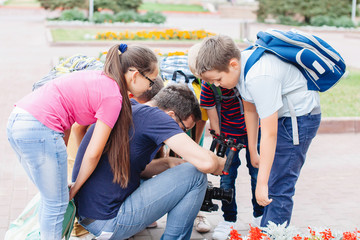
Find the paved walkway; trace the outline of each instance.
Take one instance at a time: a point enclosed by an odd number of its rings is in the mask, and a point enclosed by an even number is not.
[[[32,84],[46,74],[49,70],[53,59],[60,56],[67,56],[77,53],[84,53],[95,57],[100,52],[107,49],[111,46],[101,47],[97,46],[69,47],[49,46],[46,40],[44,22],[46,15],[45,11],[33,9],[29,10],[0,8],[0,81],[2,93],[0,97],[0,153],[0,239],[3,239],[6,230],[11,220],[16,218],[28,202],[37,191],[22,169],[6,139],[6,122],[14,102],[31,91]],[[292,224],[305,232],[308,225],[319,227],[325,226],[340,230],[353,230],[360,227],[360,208],[359,204],[360,194],[359,188],[360,178],[360,150],[359,146],[360,134],[319,134],[314,141],[309,151],[307,160],[297,186]],[[250,184],[245,165],[239,168],[239,178],[237,182],[237,202],[239,206],[239,219],[236,227],[241,230],[243,226],[249,224],[251,219],[250,194]],[[197,17],[192,23],[203,24],[203,28],[218,32],[231,31],[231,27],[220,27],[230,23],[228,18],[223,22],[219,19]],[[165,226],[165,217],[159,220],[159,227],[152,230],[147,230],[137,235],[134,239],[159,239]],[[351,46],[358,46],[351,41],[346,44],[342,38],[339,44],[344,45],[344,58],[353,59],[359,55],[359,49]],[[213,227],[221,220],[221,212],[217,211],[210,214],[206,213]],[[192,239],[211,239],[211,233],[201,235],[193,231]],[[178,16],[170,16],[169,24],[175,23]],[[190,25],[189,20],[182,16],[184,27]],[[218,186],[219,178],[211,176],[214,185]],[[355,66],[360,63],[356,61],[348,61]],[[206,144],[209,144],[210,139],[206,138]]]

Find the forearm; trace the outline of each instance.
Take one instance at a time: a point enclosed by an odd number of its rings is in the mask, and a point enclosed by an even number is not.
[[[104,148],[109,137],[112,129],[100,120],[97,120],[94,130],[89,143],[86,149],[80,168],[77,178],[70,190],[70,198],[74,197],[81,187],[93,172],[95,169],[102,155]]]
[[[277,113],[276,113],[263,120],[261,120],[262,132],[260,143],[260,156],[259,171],[257,181],[260,184],[267,184],[274,159],[275,155],[277,139]]]
[[[199,144],[206,124],[206,121],[200,120],[196,123],[196,126],[195,141],[195,142]]]
[[[251,103],[244,101],[245,113],[245,121],[246,125],[248,142],[248,146],[247,146],[251,156],[254,156],[258,154],[257,150],[258,138],[259,121],[259,117],[256,111],[255,106]]]
[[[71,129],[72,133],[72,139],[74,140],[74,144],[77,149],[79,147],[81,142],[83,138],[86,133],[87,129],[88,126],[84,126],[77,123],[74,123]]]
[[[216,108],[214,107],[215,108],[207,109],[207,112],[210,124],[210,128],[215,131],[216,134],[220,134],[219,118],[218,115]]]
[[[217,175],[221,174],[221,172],[224,166],[225,159],[217,156],[212,152],[206,149],[201,147],[197,144],[189,137],[184,133],[180,133],[166,140],[165,143],[176,153],[181,156],[184,160],[189,162],[193,165],[200,171],[204,173],[212,173]]]
[[[257,183],[260,184],[268,184],[268,181],[272,166],[274,160],[276,145],[276,136],[272,136],[266,135],[264,137],[263,133],[261,137],[260,148],[260,157],[259,170],[257,179]]]
[[[150,178],[170,168],[169,163],[167,158],[160,158],[158,159],[154,159],[149,163],[141,174],[141,177],[146,178]]]
[[[77,177],[75,183],[74,181],[73,190],[75,194],[76,194],[82,186],[94,171],[99,161],[100,157],[100,155],[98,158],[88,157],[84,156],[84,158],[80,167],[80,169]]]

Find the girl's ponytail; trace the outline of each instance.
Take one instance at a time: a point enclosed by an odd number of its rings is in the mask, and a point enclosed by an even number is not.
[[[125,74],[131,66],[143,73],[150,73],[154,72],[157,65],[157,58],[153,51],[146,47],[140,46],[128,46],[125,44],[112,46],[108,52],[104,67],[104,73],[118,83],[121,95],[122,95],[122,109],[115,125],[111,132],[109,139],[104,150],[108,155],[109,162],[114,175],[113,181],[120,184],[124,188],[128,185],[130,174],[130,163],[129,130],[132,124],[132,112],[130,100],[128,96],[128,89]]]
[[[124,74],[124,70],[118,59],[122,57],[119,53],[119,45],[115,45],[108,51],[104,67],[104,73],[111,78],[116,81],[119,86],[120,92],[122,96],[122,108],[117,121],[112,130],[108,141],[103,152],[107,152],[110,165],[114,175],[113,181],[120,184],[124,189],[127,186],[130,175],[130,160],[129,137],[129,129],[132,122],[132,113],[131,104],[128,95],[127,83]]]

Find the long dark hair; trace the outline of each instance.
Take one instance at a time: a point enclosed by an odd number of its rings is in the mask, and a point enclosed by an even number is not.
[[[132,115],[131,104],[128,95],[127,83],[125,78],[125,74],[131,66],[144,73],[150,73],[154,72],[157,65],[157,56],[149,48],[141,46],[130,46],[120,54],[119,49],[119,45],[117,44],[110,48],[107,55],[104,67],[104,73],[109,77],[116,81],[119,86],[120,92],[122,96],[122,108],[116,124],[112,130],[109,138],[104,150],[108,155],[109,162],[114,175],[113,181],[121,185],[124,189],[128,184],[130,176],[130,159],[129,136],[129,129],[132,124]]]

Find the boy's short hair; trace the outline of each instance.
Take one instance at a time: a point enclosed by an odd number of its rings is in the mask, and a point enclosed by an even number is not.
[[[188,117],[193,116],[195,122],[201,119],[201,113],[199,103],[194,93],[190,89],[187,85],[178,83],[169,83],[165,88],[161,89],[159,93],[152,99],[155,103],[156,106],[160,109],[168,111],[174,111],[177,116],[182,120],[186,120]]]
[[[204,72],[212,70],[216,70],[220,72],[229,72],[229,63],[231,59],[235,58],[239,60],[241,56],[240,51],[233,40],[229,36],[223,35],[215,35],[217,36],[212,36],[204,39],[196,57],[196,73],[201,76]]]
[[[150,101],[164,86],[164,83],[161,77],[159,76],[158,75],[154,81],[154,85],[149,90],[145,91],[142,95],[137,98],[137,101],[143,103]]]
[[[188,65],[190,70],[193,74],[195,77],[200,78],[196,71],[196,59],[199,51],[202,45],[200,44],[202,43],[198,43],[194,45],[188,50]]]

